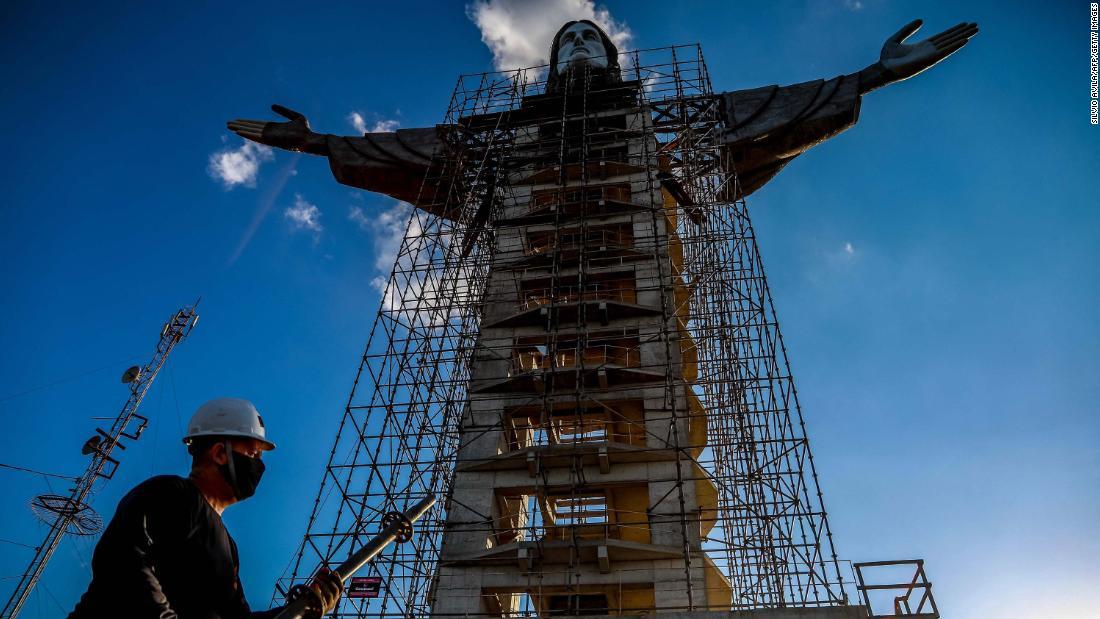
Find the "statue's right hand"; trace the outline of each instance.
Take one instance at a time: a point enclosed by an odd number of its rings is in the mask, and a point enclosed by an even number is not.
[[[227,122],[227,128],[242,137],[259,143],[278,148],[294,151],[313,151],[310,147],[316,142],[320,136],[311,131],[307,119],[303,114],[276,104],[270,107],[276,113],[289,119],[289,122],[273,122],[239,119]]]

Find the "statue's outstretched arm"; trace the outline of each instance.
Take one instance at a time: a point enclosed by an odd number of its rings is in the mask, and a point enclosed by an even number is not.
[[[362,136],[340,136],[316,133],[311,130],[305,115],[278,105],[273,105],[271,110],[287,118],[287,123],[237,119],[226,123],[229,129],[246,139],[277,148],[327,157],[334,175],[338,181],[344,184],[384,194],[448,217],[445,206],[436,197],[434,187],[430,186],[428,171],[434,157],[440,153],[443,143],[437,128],[400,129],[395,132],[368,133]]]
[[[872,90],[913,76],[929,68],[963,47],[978,31],[976,23],[962,23],[918,43],[904,43],[921,25],[921,20],[915,20],[890,37],[883,46],[879,61],[858,72],[826,80],[818,80],[785,86],[773,86],[722,93],[720,98],[725,122],[724,136],[730,163],[738,175],[740,195],[748,195],[768,182],[788,163],[802,153],[854,125],[858,118],[862,96]]]

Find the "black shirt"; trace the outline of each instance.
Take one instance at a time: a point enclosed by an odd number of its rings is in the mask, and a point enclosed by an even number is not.
[[[235,619],[268,615],[251,613],[239,579],[237,548],[217,513],[189,479],[176,476],[158,476],[141,483],[121,499],[115,514],[95,548],[92,561],[92,581],[68,619],[86,619],[113,616],[140,619]]]

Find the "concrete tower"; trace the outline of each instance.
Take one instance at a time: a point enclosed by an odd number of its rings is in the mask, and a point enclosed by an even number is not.
[[[585,84],[581,75],[567,95],[527,97],[514,117],[514,141],[500,217],[494,221],[495,237],[480,333],[475,350],[468,408],[462,417],[460,447],[443,539],[433,616],[508,616],[530,607],[542,614],[626,614],[731,607],[731,585],[702,550],[702,541],[714,526],[719,492],[695,459],[706,446],[706,413],[692,388],[699,375],[695,345],[687,329],[689,295],[682,274],[683,250],[676,232],[678,203],[661,181],[662,165],[652,125],[652,111],[643,103],[638,82]]]

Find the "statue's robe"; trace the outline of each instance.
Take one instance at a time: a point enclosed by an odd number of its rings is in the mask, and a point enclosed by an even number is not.
[[[786,86],[770,86],[717,94],[725,122],[725,138],[731,164],[738,174],[742,197],[751,194],[765,184],[793,159],[812,147],[842,132],[857,121],[861,98],[857,73],[826,80],[818,80]],[[444,216],[449,214],[444,206],[432,201],[435,192],[422,189],[431,162],[444,148],[443,126],[428,128],[400,129],[395,132],[368,133],[361,137],[327,136],[330,166],[337,181],[343,184],[384,194]]]
[[[860,105],[859,78],[854,74],[827,80],[817,80],[783,87],[771,86],[720,94],[726,126],[725,138],[731,162],[737,173],[743,195],[749,195],[764,185],[794,158],[814,146],[836,135],[856,123]]]
[[[438,208],[421,200],[422,187],[432,160],[443,151],[444,141],[442,127],[427,128],[400,129],[395,132],[368,133],[360,137],[326,136],[330,167],[337,181],[343,184],[387,195],[434,212]],[[422,192],[430,196],[435,192]]]

